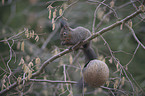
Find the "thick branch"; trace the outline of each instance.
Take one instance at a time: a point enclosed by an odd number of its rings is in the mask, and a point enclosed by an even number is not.
[[[106,32],[122,24],[123,23],[124,23],[132,18],[133,18],[139,14],[144,12],[142,11],[144,10],[139,9],[141,10],[138,10],[125,18],[119,21],[118,21],[115,23],[105,28],[104,28],[91,36],[85,40],[83,42],[76,45],[75,44],[75,48],[73,49],[78,48],[89,41],[93,39]],[[52,57],[45,61],[42,65],[38,71],[32,74],[32,78],[33,78],[41,74],[44,68],[53,61],[62,56],[66,54],[71,52],[72,50],[73,52],[72,48],[68,49],[67,49]],[[12,89],[18,86],[18,84],[19,83],[15,82],[14,83],[5,89],[1,91],[0,90],[0,95],[4,95],[5,94]]]

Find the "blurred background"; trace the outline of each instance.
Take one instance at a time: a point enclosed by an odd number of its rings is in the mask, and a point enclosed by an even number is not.
[[[0,87],[1,90],[6,88],[14,82],[18,80],[23,78],[25,70],[24,68],[27,66],[29,67],[29,71],[27,75],[30,75],[29,72],[32,73],[36,72],[40,67],[42,63],[51,57],[66,49],[68,47],[60,45],[60,39],[59,34],[60,30],[59,23],[59,17],[60,19],[62,14],[66,18],[70,26],[70,27],[74,28],[78,26],[82,26],[88,29],[92,32],[92,28],[94,19],[96,20],[95,27],[95,32],[96,32],[122,19],[136,11],[139,7],[144,1],[142,0],[104,0],[104,5],[98,6],[102,0],[87,0],[21,0],[1,0],[0,3],[0,80],[1,78]],[[98,37],[92,40],[92,46],[96,53],[97,53],[98,59],[106,62],[110,70],[110,78],[104,86],[108,88],[98,88],[89,90],[87,87],[84,92],[85,96],[112,96],[112,92],[116,96],[129,96],[135,91],[136,96],[143,96],[143,92],[145,89],[145,51],[137,42],[128,28],[124,24],[114,28],[102,35],[109,45],[115,57],[126,70],[126,75],[122,70],[117,62],[115,62],[110,53],[110,51],[101,37]],[[80,49],[76,51],[67,54],[54,61],[47,66],[46,67],[44,72],[39,76],[37,78],[41,79],[56,80],[64,81],[66,74],[66,79],[69,81],[77,81],[81,78],[82,74],[82,70],[84,65],[84,56]],[[40,82],[32,82],[14,89],[7,93],[7,95],[15,95],[48,96],[76,96],[81,93],[76,92],[73,84],[54,83]],[[145,45],[145,21],[144,23],[145,14],[141,14],[131,19],[132,26],[138,39]],[[96,17],[94,17],[94,14],[97,7]],[[132,85],[129,83],[132,82],[134,87],[134,91],[133,90]],[[116,13],[113,12],[110,8],[114,9]],[[64,75],[64,68],[66,73]],[[127,79],[130,78],[131,82]],[[8,76],[12,73],[10,77]],[[118,17],[117,19],[116,14]]]

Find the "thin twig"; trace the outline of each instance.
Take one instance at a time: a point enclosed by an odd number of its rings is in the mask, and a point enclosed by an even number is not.
[[[57,81],[50,80],[38,79],[31,79],[28,81],[35,82],[41,82],[54,83],[65,83],[76,84],[78,82],[74,81],[61,81],[57,80]]]
[[[144,50],[145,48],[145,47],[139,40],[135,34],[134,30],[127,24],[125,24],[130,30],[134,38],[137,42],[137,43],[141,45]]]
[[[65,11],[70,7],[77,3],[79,0],[76,1],[69,5],[68,6],[67,8],[63,10],[62,14],[55,19],[55,22],[64,15]]]
[[[100,6],[101,6],[101,2],[96,8],[94,14],[93,22],[92,29],[92,33],[95,33],[95,28],[96,18],[97,12]],[[103,4],[106,0],[103,0],[105,1],[102,1]]]
[[[113,52],[110,47],[106,40],[102,37],[104,36],[101,36],[101,37],[105,43],[108,48],[113,59],[119,64],[125,75],[131,85],[133,91],[134,92],[135,92],[135,90],[133,84],[127,74],[123,66],[122,65],[116,58],[113,54]],[[134,94],[133,92],[133,94],[133,96],[134,96]]]
[[[66,81],[66,76],[65,65],[63,65],[63,69],[64,77],[64,81]]]
[[[8,42],[6,41],[11,40],[23,33],[28,29],[24,28],[25,29],[21,32],[20,32],[17,34],[13,36],[12,36],[5,40],[1,40],[0,42]]]
[[[109,90],[112,90],[119,91],[126,95],[126,92],[121,90],[112,88],[101,86],[101,88]]]
[[[89,0],[87,1],[90,2],[95,2],[96,4],[96,2],[101,4],[107,7],[114,12],[115,17],[118,19],[119,19],[119,18],[115,10],[106,4],[102,2],[100,2],[96,0],[97,1]]]
[[[128,63],[127,62],[126,67],[130,64],[134,57],[140,45],[141,44],[138,44],[134,52],[132,57]]]
[[[96,30],[100,27],[106,17],[110,15],[110,14],[114,12],[111,10],[109,12],[105,14],[99,23],[98,23],[96,28],[94,29]],[[132,3],[132,2],[128,2],[120,6],[113,10],[117,11],[115,10],[120,9],[126,6],[127,6]],[[137,2],[138,1],[133,1],[133,2]]]
[[[7,43],[10,49],[9,51],[10,53],[10,57],[7,63],[7,66],[9,70],[9,74],[10,73],[8,77],[9,83],[10,85],[10,77],[12,74],[11,67],[10,69],[9,62],[11,61],[12,57],[12,47],[14,44],[14,40],[11,41],[13,41],[11,46],[10,44],[7,40]]]

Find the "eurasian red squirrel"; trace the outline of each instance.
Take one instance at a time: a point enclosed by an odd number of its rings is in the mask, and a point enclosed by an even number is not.
[[[91,36],[91,32],[87,29],[83,27],[77,27],[73,29],[69,27],[68,23],[63,19],[60,20],[61,27],[60,36],[61,44],[64,45],[74,45],[78,43],[79,42],[81,42],[90,36]],[[97,58],[97,56],[91,46],[91,42],[87,42],[89,43],[84,44],[82,49],[86,58],[86,63],[90,62],[89,61]]]

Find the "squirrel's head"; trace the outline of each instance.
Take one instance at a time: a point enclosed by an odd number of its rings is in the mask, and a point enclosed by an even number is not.
[[[68,25],[68,24],[65,19],[61,19],[60,21],[60,25],[61,29],[60,34],[61,44],[64,45],[70,45],[71,35],[71,31]]]

